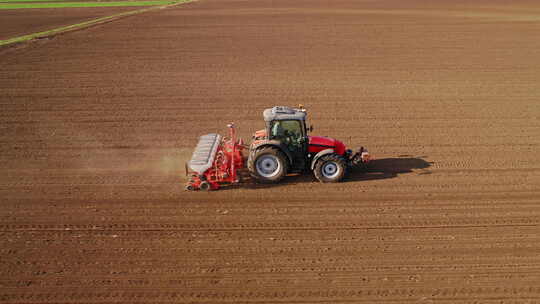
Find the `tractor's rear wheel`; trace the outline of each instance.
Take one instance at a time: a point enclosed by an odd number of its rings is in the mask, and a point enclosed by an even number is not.
[[[248,161],[248,167],[252,177],[259,182],[264,183],[275,183],[281,180],[288,172],[288,164],[287,157],[278,148],[272,147],[265,147],[255,151]]]
[[[341,156],[337,154],[329,154],[321,157],[317,162],[314,169],[314,174],[317,179],[321,182],[326,183],[338,182],[342,180],[346,173],[347,163],[345,159]]]

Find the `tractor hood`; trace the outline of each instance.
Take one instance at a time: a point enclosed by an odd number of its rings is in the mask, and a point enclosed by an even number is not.
[[[330,149],[334,149],[335,153],[342,155],[345,153],[346,148],[344,144],[340,141],[332,138],[321,136],[308,136],[308,143],[309,141],[308,149],[308,153],[317,153],[323,150]],[[256,131],[253,135],[254,139],[262,139],[267,137],[267,132],[264,128]]]
[[[335,153],[342,155],[344,154],[346,149],[344,144],[342,142],[332,138],[320,136],[309,136],[309,142],[308,153],[316,153],[323,150],[330,149],[334,149]]]

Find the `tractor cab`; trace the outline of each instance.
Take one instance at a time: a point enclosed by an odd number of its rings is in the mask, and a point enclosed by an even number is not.
[[[268,140],[277,141],[288,150],[293,160],[294,166],[296,169],[301,170],[304,168],[308,141],[307,131],[305,121],[307,114],[304,109],[296,109],[288,107],[274,107],[264,111],[263,115],[266,125],[266,134],[268,134]]]
[[[308,150],[309,138],[307,134],[306,121],[307,111],[301,107],[299,108],[294,108],[282,106],[276,106],[263,111],[263,116],[265,123],[265,129],[255,132],[250,148],[250,158],[255,159],[254,153],[258,153],[263,149],[279,155],[275,157],[264,157],[259,163],[259,175],[262,179],[266,179],[262,165],[267,165],[268,172],[279,169],[275,167],[278,163],[275,159],[282,158],[286,160],[286,172],[300,172],[308,167]]]

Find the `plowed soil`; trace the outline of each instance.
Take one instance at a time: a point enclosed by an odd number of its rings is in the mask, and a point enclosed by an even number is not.
[[[35,8],[27,9],[0,10],[0,40],[12,38],[19,36],[45,31],[82,22],[123,12],[137,9],[137,7],[108,7],[104,8],[69,8],[39,9]]]
[[[361,1],[347,0],[201,1],[123,19],[15,49],[4,49],[0,57],[0,198],[0,301],[7,303],[271,303],[534,303],[540,301],[540,56],[540,5],[534,1]],[[234,120],[244,140],[263,126],[262,109],[275,105],[290,105],[305,104],[316,133],[341,139],[351,147],[365,145],[376,158],[368,173],[353,171],[343,184],[320,184],[310,176],[292,176],[274,187],[247,183],[209,193],[183,192],[183,163],[188,160],[199,135],[213,132],[226,133],[225,124]]]

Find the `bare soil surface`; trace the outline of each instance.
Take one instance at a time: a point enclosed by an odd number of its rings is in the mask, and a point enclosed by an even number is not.
[[[105,7],[103,8],[55,8],[37,9],[39,8],[25,9],[0,10],[0,40],[3,40],[20,36],[54,29],[59,27],[71,25],[98,18],[112,15],[123,12],[137,9],[137,7]]]
[[[534,303],[540,301],[540,81],[539,3],[532,1],[284,1],[205,0],[125,19],[1,52],[0,61],[0,198],[0,302],[9,303],[408,303]],[[365,145],[376,158],[368,173],[353,172],[343,184],[319,184],[310,176],[292,176],[276,186],[247,184],[209,193],[183,192],[183,163],[188,160],[199,135],[214,132],[226,133],[225,123],[235,121],[241,136],[248,140],[252,132],[263,127],[262,109],[275,105],[292,105],[305,104],[316,134],[336,137],[353,147]]]

